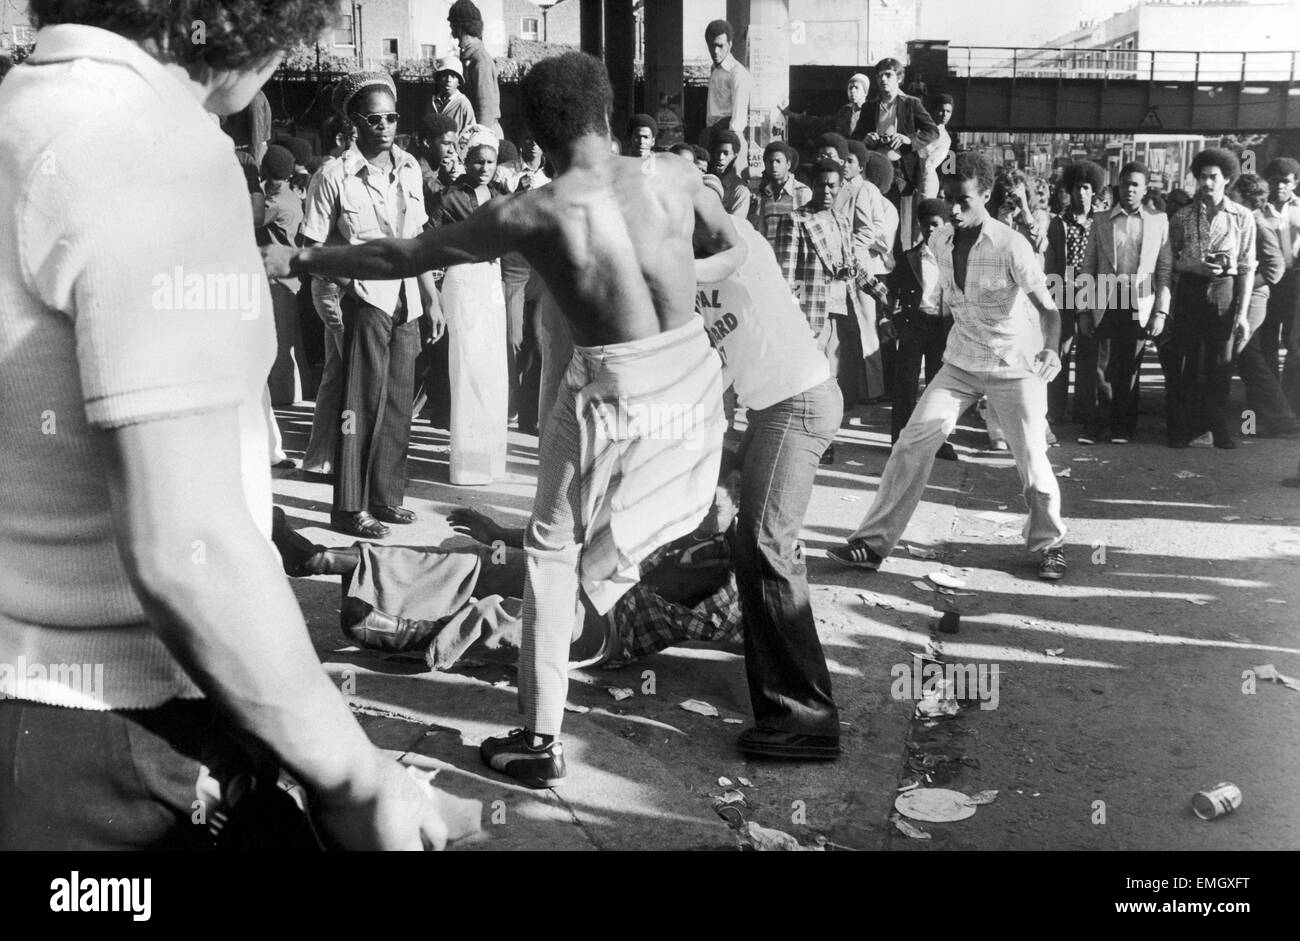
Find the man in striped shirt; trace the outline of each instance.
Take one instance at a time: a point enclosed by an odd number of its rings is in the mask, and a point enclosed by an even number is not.
[[[921,500],[938,449],[967,408],[985,395],[1002,424],[1022,482],[1029,518],[1025,533],[1028,550],[1042,554],[1038,577],[1057,581],[1065,576],[1064,544],[1066,529],[1060,513],[1060,492],[1046,451],[1046,385],[1061,367],[1058,353],[1060,318],[1033,250],[1023,237],[988,214],[985,206],[993,185],[993,168],[987,158],[969,152],[960,157],[954,175],[945,180],[945,193],[952,210],[952,226],[932,235],[939,274],[941,308],[951,312],[954,320],[940,371],[924,393],[887,462],[875,503],[846,546],[830,549],[829,556],[844,565],[875,571],[892,551]]]

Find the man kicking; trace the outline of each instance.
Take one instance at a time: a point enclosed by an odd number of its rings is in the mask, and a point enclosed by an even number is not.
[[[608,118],[613,96],[603,63],[576,51],[541,61],[531,69],[520,87],[523,115],[537,142],[550,154],[559,175],[547,187],[487,203],[462,223],[444,226],[411,240],[379,240],[356,246],[266,252],[268,271],[385,278],[520,252],[544,280],[574,339],[574,353],[541,439],[538,490],[525,541],[528,556],[519,686],[524,728],[484,741],[480,754],[490,766],[529,787],[551,787],[566,774],[559,736],[567,690],[567,660],[571,639],[583,622],[582,595],[602,615],[638,580],[639,565],[655,548],[691,532],[712,503],[724,426],[720,361],[694,311],[695,283],[722,281],[743,263],[747,250],[697,172],[672,155],[657,155],[652,161],[612,156]]]
[[[931,236],[938,268],[941,310],[951,311],[954,321],[944,354],[944,364],[926,389],[888,459],[874,504],[846,546],[829,549],[829,557],[845,565],[876,571],[895,547],[921,500],[939,446],[954,429],[960,415],[984,394],[1004,427],[1022,484],[1029,515],[1023,532],[1029,550],[1041,554],[1038,576],[1049,581],[1064,578],[1066,567],[1060,492],[1046,449],[1046,384],[1059,372],[1059,313],[1046,287],[1043,271],[1028,241],[985,211],[995,175],[989,160],[969,152],[959,158],[955,172],[944,181],[945,193],[951,208],[952,225]]]

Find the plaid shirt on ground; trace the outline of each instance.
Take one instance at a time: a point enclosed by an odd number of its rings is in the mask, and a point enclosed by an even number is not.
[[[943,361],[970,372],[1003,378],[1032,376],[1034,357],[1045,347],[1038,313],[1027,297],[1029,292],[1045,288],[1045,275],[1035,252],[1023,236],[991,216],[986,219],[968,257],[964,291],[956,286],[953,258],[953,242],[956,230],[949,225],[930,237],[940,274],[941,308],[952,314],[955,323],[948,339]]]
[[[851,238],[839,216],[831,209],[815,211],[805,207],[794,211],[779,220],[773,244],[778,263],[787,282],[797,297],[814,336],[820,336],[825,326],[828,313],[847,313],[847,281],[835,277],[836,273],[851,270]]]
[[[742,621],[736,581],[733,572],[717,590],[690,608],[665,599],[646,583],[638,583],[621,598],[610,614],[617,627],[625,657],[620,663],[646,656],[687,641],[727,642],[741,639]],[[642,563],[642,572],[649,572],[670,553],[681,551],[680,541],[660,548]]]

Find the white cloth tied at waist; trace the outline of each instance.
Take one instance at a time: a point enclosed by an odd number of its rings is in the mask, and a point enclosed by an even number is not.
[[[580,430],[581,513],[585,538],[580,564],[581,585],[596,610],[603,615],[639,580],[641,562],[657,548],[695,530],[712,505],[720,466],[725,420],[722,405],[723,380],[720,358],[710,344],[701,319],[693,317],[686,325],[648,338],[604,347],[575,347],[565,380],[573,391]]]

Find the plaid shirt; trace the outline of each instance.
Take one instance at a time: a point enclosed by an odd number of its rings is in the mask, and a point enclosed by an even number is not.
[[[1170,244],[1174,260],[1190,261],[1204,259],[1208,252],[1226,252],[1230,258],[1226,276],[1252,272],[1255,266],[1256,225],[1253,212],[1225,197],[1213,219],[1209,219],[1204,201],[1198,198],[1175,213],[1170,222]]]
[[[692,607],[666,600],[649,585],[642,581],[625,593],[610,614],[619,634],[625,656],[616,666],[687,641],[725,642],[739,640],[742,632],[742,621],[735,577],[733,572],[718,589]],[[681,552],[683,541],[679,540],[658,549],[642,563],[642,573],[649,572],[671,553]],[[724,537],[715,537],[718,544],[715,548],[729,555],[729,544]],[[716,552],[709,558],[716,562],[719,558]]]
[[[828,313],[842,314],[847,312],[847,281],[836,277],[837,272],[852,271],[851,236],[846,230],[842,218],[831,209],[815,211],[805,207],[794,211],[779,220],[773,242],[775,254],[783,274],[799,302],[814,336],[820,336],[825,326]]]
[[[1035,289],[1045,289],[1045,275],[1031,246],[1023,236],[991,216],[986,219],[968,257],[964,290],[956,286],[953,258],[955,228],[945,227],[930,236],[940,274],[941,307],[953,316],[954,324],[947,342],[943,361],[966,371],[1003,378],[1030,377],[1034,357],[1045,347],[1038,313],[1026,295]]]

